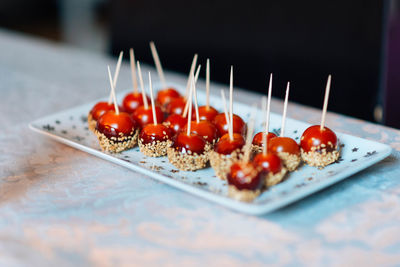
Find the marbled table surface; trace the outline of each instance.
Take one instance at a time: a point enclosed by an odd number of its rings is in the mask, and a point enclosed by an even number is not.
[[[327,124],[335,130],[388,144],[394,149],[392,155],[383,161],[343,181],[280,210],[258,217],[243,215],[185,193],[144,176],[38,135],[27,128],[29,122],[42,116],[94,100],[103,95],[108,86],[105,68],[107,64],[114,65],[116,60],[101,55],[0,30],[0,266],[178,266],[240,266],[244,265],[257,266],[393,266],[400,265],[400,131],[335,114],[328,114]],[[321,111],[291,103],[288,112],[289,117],[317,124]],[[128,88],[131,84],[128,63],[123,63],[118,88]],[[250,103],[258,101],[259,95],[237,90],[235,98]],[[185,82],[185,76],[167,72],[167,78],[177,82]],[[283,101],[274,98],[272,110],[280,113]]]

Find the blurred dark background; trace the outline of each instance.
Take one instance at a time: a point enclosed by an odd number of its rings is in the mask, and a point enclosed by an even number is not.
[[[174,0],[167,1],[153,0],[115,0],[111,1],[103,0],[1,0],[0,5],[0,27],[39,36],[97,52],[115,55],[120,51],[133,47],[139,59],[149,63],[153,63],[148,44],[150,40],[155,40],[164,68],[187,73],[194,53],[199,53],[201,65],[208,56],[211,60],[211,76],[214,81],[228,83],[230,65],[234,65],[235,86],[261,92],[266,92],[267,78],[270,72],[274,72],[274,95],[282,98],[286,81],[292,81],[290,100],[307,105],[321,107],[327,75],[332,73],[333,79],[329,109],[336,112],[400,128],[400,109],[397,101],[400,97],[400,31],[399,0],[387,0],[319,1],[315,0],[295,1],[237,1],[219,0],[192,1]]]

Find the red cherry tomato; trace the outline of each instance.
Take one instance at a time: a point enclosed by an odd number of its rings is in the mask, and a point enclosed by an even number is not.
[[[200,154],[204,153],[205,149],[206,141],[199,135],[195,133],[190,133],[189,135],[184,131],[183,131],[178,134],[173,143],[172,147],[173,147],[178,151],[182,153],[188,153],[190,150],[190,154],[195,153]]]
[[[253,139],[252,144],[257,146],[264,147],[264,144],[262,138],[263,138],[262,135],[263,137],[263,132],[260,132],[256,134]],[[270,131],[267,135],[267,144],[268,142],[271,138],[277,137],[276,134],[275,134],[271,132]]]
[[[208,121],[199,121],[199,123],[196,122],[198,121],[191,121],[191,132],[199,135],[204,138],[207,142],[212,143],[218,138],[218,132],[214,124]],[[187,124],[183,129],[182,131],[186,132],[187,130]]]
[[[185,126],[187,123],[187,118],[182,117],[181,115],[175,114],[171,114],[170,117],[169,115],[165,121],[168,126],[173,132],[175,134],[179,133]]]
[[[152,108],[150,105],[148,109],[147,110],[144,106],[140,106],[140,107],[136,109],[134,113],[132,114],[133,118],[137,121],[142,128],[148,124],[152,124],[154,123],[153,118]],[[163,113],[160,107],[156,105],[155,110],[156,108],[156,113],[157,123],[160,124],[163,122]]]
[[[91,114],[93,119],[97,121],[100,117],[101,116],[105,113],[109,111],[113,111],[114,109],[114,105],[113,103],[109,104],[108,102],[99,102],[91,109],[90,114]]]
[[[123,107],[125,112],[132,113],[139,107],[143,105],[143,97],[141,93],[128,93],[123,100],[122,105]],[[150,102],[150,98],[149,98],[146,96],[149,104]]]
[[[268,150],[273,153],[285,152],[290,154],[299,155],[300,155],[300,148],[298,144],[292,139],[288,137],[276,137],[271,139],[270,138],[268,145]]]
[[[158,125],[152,124],[147,124],[141,131],[139,137],[142,141],[143,144],[148,144],[153,142],[154,141],[164,141],[171,140],[172,136],[172,132],[169,128],[162,124],[156,124]]]
[[[137,125],[135,121],[128,113],[122,112],[118,114],[113,110],[107,112],[100,117],[97,121],[96,130],[108,137],[108,138],[115,137],[122,137],[118,134],[122,133],[125,136],[129,136],[133,130],[137,128]]]
[[[245,141],[242,135],[235,133],[233,137],[234,137],[232,141],[231,139],[230,141],[229,134],[226,134],[223,136],[221,138],[217,143],[214,150],[218,153],[223,155],[227,155],[231,154],[234,150],[240,149],[245,145]]]
[[[217,128],[220,137],[221,136],[225,134],[228,133],[228,124],[226,123],[225,114],[223,113],[219,113],[221,114],[216,115],[213,121],[214,124]],[[246,125],[242,118],[237,115],[233,114],[233,132],[245,135],[246,129]]]
[[[338,142],[336,134],[333,131],[326,127],[322,130],[320,129],[320,125],[311,126],[305,130],[301,138],[300,145],[302,149],[306,152],[311,152],[313,147],[316,151],[320,151],[325,148],[327,152],[334,151],[337,147]]]
[[[178,98],[174,98],[167,104],[166,109],[167,113],[170,114],[175,114],[182,115],[184,111],[186,104],[186,99],[183,97],[176,97]]]
[[[180,95],[174,88],[167,88],[162,90],[161,90],[158,92],[156,100],[158,104],[164,107],[173,99],[181,96]]]
[[[233,139],[234,141],[238,141],[243,142],[241,141],[245,139],[244,138],[241,134],[237,133],[233,133]],[[224,134],[221,138],[220,136],[220,141],[222,140],[226,140],[226,139],[230,140],[230,137],[228,133]]]
[[[263,181],[260,169],[255,166],[250,162],[237,162],[232,164],[230,172],[227,177],[228,182],[230,185],[234,185],[237,189],[241,190],[245,189],[250,190],[256,190],[261,188],[263,184]]]
[[[207,106],[201,106],[198,108],[199,114],[199,120],[204,120],[212,122],[215,117],[216,116],[217,116],[219,112],[214,108],[210,106],[207,109]]]
[[[264,153],[259,153],[254,157],[253,162],[256,166],[258,166],[262,167],[264,172],[276,174],[282,170],[282,162],[280,158],[275,154],[271,153],[263,154]]]

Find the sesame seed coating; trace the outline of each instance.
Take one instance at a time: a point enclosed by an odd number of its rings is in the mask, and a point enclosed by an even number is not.
[[[209,154],[210,164],[213,169],[214,169],[216,176],[223,180],[226,180],[227,175],[230,171],[230,168],[233,163],[238,161],[242,159],[244,155],[242,149],[238,149],[234,151],[229,155],[226,155],[220,154],[216,152],[212,149]]]
[[[91,113],[89,113],[87,118],[88,126],[89,130],[93,132],[95,132],[95,128],[96,128],[97,121],[93,119],[93,115],[92,117]]]
[[[312,147],[311,151],[307,152],[305,152],[302,148],[301,151],[301,156],[304,162],[311,166],[322,167],[324,167],[334,162],[338,159],[340,155],[340,151],[337,149],[337,145],[333,151],[327,152],[327,148],[320,146],[322,147]]]
[[[138,130],[133,130],[129,136],[125,136],[121,133],[120,132],[120,137],[116,138],[117,137],[112,137],[111,139],[107,137],[102,133],[95,129],[95,134],[97,137],[99,141],[99,143],[103,151],[118,153],[131,148],[135,146],[137,143],[138,134]]]
[[[256,197],[260,195],[261,191],[259,190],[251,190],[245,189],[241,190],[237,189],[234,185],[229,185],[228,188],[228,196],[236,200],[242,201],[245,202],[249,202],[253,201]]]
[[[206,167],[209,157],[210,144],[207,143],[205,149],[204,153],[200,154],[200,155],[196,153],[191,154],[187,153],[182,153],[176,150],[175,148],[171,147],[168,148],[167,151],[169,162],[177,168],[184,171],[193,171],[204,168]]]
[[[159,141],[159,140],[151,142],[151,143],[144,144],[142,139],[138,137],[138,142],[140,150],[144,155],[152,157],[156,157],[165,156],[167,153],[167,148],[171,146],[172,142],[171,140]]]
[[[252,144],[251,147],[252,153],[256,153],[254,154],[261,153],[263,151],[263,147],[256,145]]]
[[[288,171],[292,172],[292,171],[296,170],[299,165],[301,161],[301,157],[300,156],[295,154],[291,154],[287,152],[279,152],[277,155],[280,157],[283,162],[284,166],[286,167]]]
[[[281,182],[284,178],[287,172],[287,170],[286,168],[282,168],[281,171],[274,174],[275,173],[270,172],[266,175],[265,180],[265,185],[266,187],[270,187],[275,185]]]

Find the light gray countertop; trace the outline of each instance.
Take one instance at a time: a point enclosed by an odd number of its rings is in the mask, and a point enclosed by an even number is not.
[[[394,266],[400,264],[400,131],[332,113],[328,114],[327,125],[336,130],[388,144],[394,148],[392,155],[378,164],[322,191],[275,212],[258,217],[240,214],[175,189],[138,174],[53,141],[30,131],[27,126],[29,122],[45,115],[88,102],[103,96],[107,90],[106,64],[115,65],[115,60],[106,56],[0,30],[0,199],[0,266],[72,266],[152,265],[237,266],[241,265],[318,266]],[[319,123],[320,110],[290,103],[287,116],[312,123]],[[131,84],[128,64],[124,62],[117,88],[129,88]],[[235,98],[247,103],[259,101],[259,95],[236,89]],[[167,72],[167,78],[176,82],[185,83],[186,75]],[[281,100],[273,99],[272,111],[280,112],[282,108]]]

